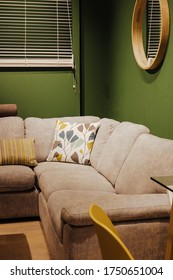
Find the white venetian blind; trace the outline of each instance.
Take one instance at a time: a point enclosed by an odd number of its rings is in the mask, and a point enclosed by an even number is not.
[[[10,1],[8,0],[0,1],[0,67],[8,67],[17,66],[21,67],[25,66],[38,67],[73,67],[72,36],[72,0],[17,0]]]
[[[155,58],[155,57],[157,53],[160,42],[161,28],[161,18],[160,1],[158,0],[148,0],[147,3],[147,17],[148,21],[147,25],[148,37],[147,56],[149,58]]]

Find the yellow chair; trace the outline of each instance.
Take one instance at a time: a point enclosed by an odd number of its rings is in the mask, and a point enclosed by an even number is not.
[[[128,249],[122,241],[119,236],[119,235],[111,221],[105,212],[98,205],[92,204],[89,210],[89,214],[93,222],[97,235],[101,251],[103,261],[104,260],[132,260],[134,259]]]

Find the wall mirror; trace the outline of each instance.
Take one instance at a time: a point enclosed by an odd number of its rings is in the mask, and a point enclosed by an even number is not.
[[[170,21],[169,5],[167,0],[136,0],[133,12],[132,21],[132,45],[134,54],[136,61],[140,68],[147,70],[151,70],[155,69],[160,65],[164,58],[165,53],[169,37]]]

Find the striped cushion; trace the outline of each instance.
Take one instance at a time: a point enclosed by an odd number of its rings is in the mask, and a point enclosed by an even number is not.
[[[36,166],[37,164],[35,157],[34,140],[30,138],[21,138],[19,139],[0,139],[0,165],[19,165]]]

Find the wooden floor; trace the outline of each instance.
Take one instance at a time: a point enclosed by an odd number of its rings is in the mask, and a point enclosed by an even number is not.
[[[11,234],[16,234],[21,233],[25,234],[29,245],[33,261],[34,260],[49,260],[51,259],[46,243],[43,232],[41,226],[41,224],[39,220],[35,220],[33,221],[22,221],[4,222],[0,222],[0,235]]]

